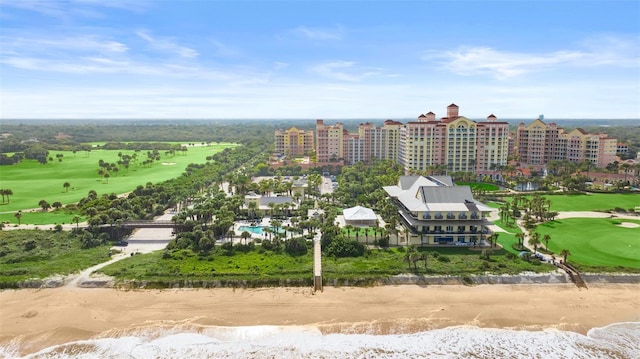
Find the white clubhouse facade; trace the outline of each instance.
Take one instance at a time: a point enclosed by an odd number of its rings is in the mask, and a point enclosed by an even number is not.
[[[410,235],[410,244],[419,245],[468,245],[481,244],[485,238],[491,234],[486,216],[491,212],[491,208],[474,199],[469,186],[455,186],[450,176],[401,176],[397,185],[383,187],[398,209],[399,216]]]

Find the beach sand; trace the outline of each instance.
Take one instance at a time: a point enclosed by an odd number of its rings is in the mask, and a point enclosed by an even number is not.
[[[589,289],[578,289],[573,284],[533,285],[518,285],[436,286],[417,286],[411,285],[362,288],[344,287],[326,287],[324,291],[314,294],[309,288],[130,290],[69,288],[6,290],[0,292],[0,345],[19,345],[22,356],[53,345],[96,337],[123,335],[138,328],[181,325],[250,326],[257,325],[314,325],[324,332],[384,334],[395,333],[409,333],[460,325],[471,325],[480,327],[531,330],[550,328],[585,333],[591,328],[618,322],[640,322],[640,284],[592,284]]]

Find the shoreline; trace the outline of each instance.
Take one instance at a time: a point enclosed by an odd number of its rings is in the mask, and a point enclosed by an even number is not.
[[[98,337],[122,336],[145,328],[175,328],[189,330],[210,326],[234,327],[267,325],[280,326],[314,326],[324,333],[402,334],[463,325],[535,331],[551,328],[585,334],[592,328],[623,322],[640,322],[640,284],[591,284],[589,289],[580,289],[571,283],[554,284],[450,285],[406,285],[370,287],[326,287],[323,292],[313,293],[311,288],[291,287],[240,289],[223,288],[207,289],[122,290],[106,288],[57,288],[6,290],[0,291],[0,347],[17,346],[21,355],[33,353],[49,346]]]

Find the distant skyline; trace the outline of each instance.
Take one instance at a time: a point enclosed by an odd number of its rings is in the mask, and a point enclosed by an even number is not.
[[[260,1],[12,0],[0,0],[0,119],[325,119],[374,118],[409,119],[430,111],[442,118],[451,102],[460,106],[460,115],[479,120],[493,113],[500,119],[534,119],[543,113],[546,119],[640,119],[640,1],[356,1]]]

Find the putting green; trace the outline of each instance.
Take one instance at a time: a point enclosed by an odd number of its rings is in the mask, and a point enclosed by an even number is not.
[[[569,249],[572,254],[568,257],[568,261],[593,266],[623,267],[640,268],[640,220],[631,220],[612,218],[570,218],[551,222],[537,227],[535,231],[541,234],[541,238],[546,234],[550,235],[549,247],[554,253],[558,253],[563,249]],[[624,226],[619,224],[628,223]]]

